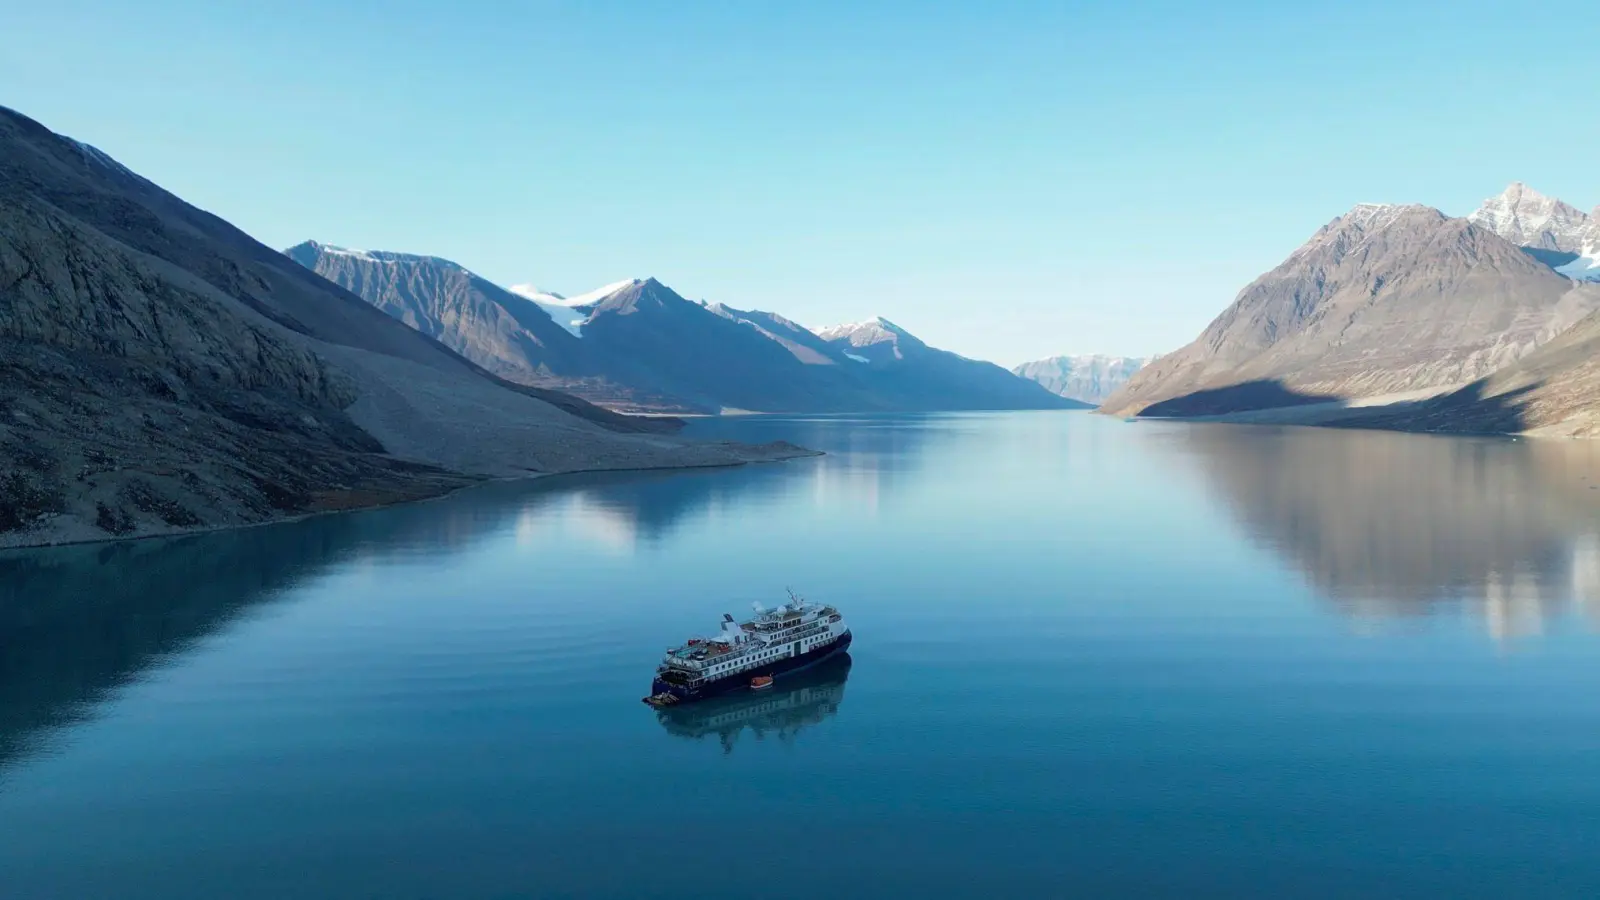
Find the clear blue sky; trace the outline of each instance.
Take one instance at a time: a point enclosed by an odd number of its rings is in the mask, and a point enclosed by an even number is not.
[[[1423,201],[1460,216],[1516,179],[1587,209],[1600,200],[1600,118],[1591,107],[1599,20],[1591,3],[1546,2],[1526,11],[1504,2],[1188,3],[670,3],[208,2],[58,3],[5,5],[0,101],[107,151],[134,169],[279,248],[304,240],[445,255],[500,283],[529,281],[570,294],[622,278],[654,275],[689,297],[777,311],[811,326],[884,315],[940,346],[1009,364],[1060,352],[1152,353],[1188,342],[1250,279],[1273,266],[1325,221],[1360,201]]]

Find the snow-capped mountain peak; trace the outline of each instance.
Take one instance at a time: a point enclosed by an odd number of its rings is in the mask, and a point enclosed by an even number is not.
[[[1362,202],[1357,204],[1342,217],[1345,221],[1360,224],[1364,227],[1369,227],[1384,220],[1391,220],[1397,211],[1403,208],[1404,204]]]
[[[1520,182],[1513,182],[1500,194],[1484,201],[1482,205],[1467,217],[1470,221],[1495,233],[1520,246],[1563,252],[1581,252],[1581,234],[1591,217],[1576,208],[1558,199],[1546,196]]]
[[[815,334],[829,343],[837,346],[850,358],[860,362],[886,362],[905,358],[905,349],[919,350],[927,347],[921,340],[883,317],[879,316],[861,322],[831,326],[816,330]]]
[[[1412,223],[1446,218],[1442,212],[1422,204],[1358,203],[1345,213],[1322,227],[1304,244],[1295,250],[1283,265],[1288,266],[1314,253],[1325,252],[1341,257],[1359,249],[1376,235],[1399,223]]]
[[[847,339],[856,346],[911,337],[908,332],[881,316],[877,316],[864,321],[830,326],[817,330],[816,334],[825,340],[832,341]]]

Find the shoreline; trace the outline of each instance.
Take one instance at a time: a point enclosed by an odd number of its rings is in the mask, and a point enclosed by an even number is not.
[[[0,560],[15,554],[48,549],[170,539],[294,523],[320,517],[374,511],[408,505],[434,502],[455,496],[463,492],[491,485],[539,481],[580,475],[694,471],[713,469],[732,469],[750,465],[772,464],[824,457],[826,452],[792,445],[794,451],[786,454],[728,461],[651,466],[600,467],[548,472],[530,472],[524,475],[483,476],[479,480],[453,487],[443,492],[376,503],[301,512],[256,522],[181,528],[144,534],[83,539],[10,543],[7,535],[0,535]],[[17,532],[15,536],[24,536],[27,532]]]
[[[1209,424],[1249,427],[1288,427],[1351,431],[1369,431],[1442,437],[1524,439],[1552,442],[1570,441],[1583,442],[1600,440],[1600,431],[1593,434],[1572,434],[1548,427],[1537,428],[1520,431],[1508,431],[1413,427],[1368,420],[1363,416],[1357,415],[1309,419],[1290,416],[1279,417],[1260,414],[1275,410],[1254,410],[1246,412],[1201,416],[1115,416],[1100,414],[1134,423],[1156,423]]]

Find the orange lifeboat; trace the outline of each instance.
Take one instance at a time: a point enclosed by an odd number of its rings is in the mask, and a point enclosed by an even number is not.
[[[757,676],[751,679],[750,686],[752,690],[763,690],[771,687],[773,683],[773,678],[769,676]]]

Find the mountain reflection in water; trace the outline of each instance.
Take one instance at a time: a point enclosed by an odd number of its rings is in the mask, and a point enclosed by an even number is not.
[[[1425,615],[1441,604],[1455,604],[1479,617],[1495,638],[1538,632],[1549,618],[1574,610],[1600,622],[1600,447],[1585,441],[1485,439],[1288,427],[1247,427],[1196,424],[1173,430],[1163,437],[1199,465],[1213,491],[1225,502],[1250,538],[1296,566],[1316,589],[1348,615],[1369,622]]]
[[[691,424],[704,436],[803,442],[827,457],[713,472],[597,476],[487,485],[437,502],[179,540],[0,554],[0,867],[4,898],[575,897],[633,900],[691,881],[704,900],[763,895],[924,897],[1081,896],[1592,896],[1600,865],[1583,852],[1600,798],[1593,746],[1600,710],[1579,687],[1600,680],[1600,633],[1581,618],[1600,607],[1600,445],[1149,422],[1067,412],[902,417],[748,417]],[[788,585],[845,609],[859,637],[848,660],[779,680],[771,690],[653,712],[637,701],[664,643]],[[723,854],[710,881],[695,847],[748,846],[758,831],[763,846],[805,846],[829,864],[777,883],[767,854]],[[1507,653],[1475,632],[1544,631]]]
[[[775,680],[771,688],[763,691],[746,691],[722,697],[656,710],[658,721],[672,736],[696,740],[715,735],[726,753],[731,753],[741,732],[748,728],[759,741],[771,736],[783,743],[792,743],[800,731],[834,716],[838,711],[852,664],[850,656],[844,652],[809,669]]]

